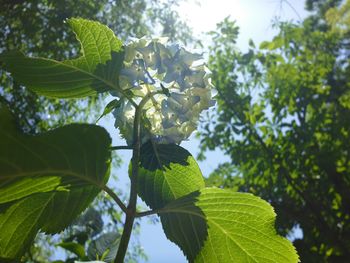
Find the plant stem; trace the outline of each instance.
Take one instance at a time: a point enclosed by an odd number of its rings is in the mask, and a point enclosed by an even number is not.
[[[130,177],[131,183],[129,203],[127,207],[126,217],[123,231],[118,250],[117,255],[114,262],[117,263],[123,263],[125,257],[131,234],[136,212],[137,192],[137,186],[138,168],[140,153],[140,115],[141,117],[140,110],[141,109],[138,105],[135,112],[134,127],[134,132],[133,137],[134,141],[132,158],[131,160],[132,164],[131,179]]]
[[[126,213],[126,217],[124,225],[123,233],[119,244],[118,251],[116,257],[114,261],[116,263],[123,263],[127,250],[131,235],[133,227],[135,216],[132,212],[132,209],[128,206],[129,213]]]
[[[131,146],[126,146],[128,145],[124,146],[114,146],[110,147],[110,150],[122,150],[123,149],[127,150],[131,150],[134,148]]]
[[[147,210],[149,211],[144,211],[136,213],[135,217],[137,217],[137,218],[146,216],[156,214],[161,211],[157,210]]]
[[[133,128],[133,153],[131,161],[132,167],[130,180],[131,180],[130,194],[129,203],[126,210],[126,217],[123,231],[121,239],[119,245],[118,250],[114,263],[123,263],[124,261],[132,230],[134,221],[136,217],[137,193],[137,188],[139,167],[141,140],[140,128],[142,109],[149,99],[153,98],[154,95],[160,93],[160,91],[156,91],[147,94],[135,108],[135,114]]]
[[[137,191],[137,179],[139,171],[140,154],[141,142],[141,133],[140,129],[141,117],[142,110],[145,105],[149,99],[151,99],[154,95],[159,93],[158,91],[149,93],[143,98],[138,106],[135,106],[135,112],[133,140],[133,145],[131,163],[131,175],[130,179],[131,183],[130,190],[130,196],[129,203],[126,209],[125,217],[125,222],[122,237],[121,237],[118,250],[117,255],[114,261],[116,263],[123,263],[125,256],[129,243],[133,225],[136,215]]]
[[[103,189],[118,205],[122,210],[125,213],[127,213],[127,208],[117,195],[117,194],[114,193],[113,190],[106,186],[104,186]]]

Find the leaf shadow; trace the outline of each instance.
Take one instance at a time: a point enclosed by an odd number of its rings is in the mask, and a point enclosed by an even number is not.
[[[92,87],[99,93],[108,91],[115,92],[117,96],[120,96],[119,88],[120,90],[119,81],[119,74],[123,64],[125,53],[122,49],[121,51],[111,51],[111,59],[102,64],[98,64],[95,69],[93,74],[100,77],[98,79],[94,79],[92,83]],[[115,87],[114,91],[111,86]]]
[[[178,199],[164,207],[163,212],[157,214],[160,216],[163,229],[168,239],[178,245],[184,253],[190,263],[195,261],[208,237],[208,226],[205,214],[200,207],[199,208],[196,204],[201,191],[196,191]]]
[[[187,150],[175,144],[156,144],[150,140],[142,145],[141,149],[140,162],[140,166],[145,169],[150,171],[161,170],[165,170],[165,168],[171,169],[171,163],[179,164],[183,166],[188,166],[189,164],[188,159],[191,155]]]

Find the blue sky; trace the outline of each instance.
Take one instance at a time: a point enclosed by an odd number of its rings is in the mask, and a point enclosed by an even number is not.
[[[237,21],[237,25],[240,27],[240,33],[237,44],[237,49],[246,50],[249,39],[253,39],[254,42],[258,44],[263,41],[271,39],[276,32],[271,26],[273,18],[278,17],[282,20],[292,20],[297,21],[306,16],[307,14],[304,10],[304,0],[292,0],[288,1],[270,0],[214,0],[194,1],[189,0],[184,2],[177,8],[184,20],[193,28],[195,36],[203,39],[205,44],[208,45],[210,41],[204,33],[215,29],[216,24],[228,16]],[[148,219],[146,218],[141,220],[141,231],[139,239],[151,263],[183,263],[187,262],[179,248],[175,245],[166,239],[160,224],[150,224]],[[200,162],[199,166],[206,177],[219,164],[229,159],[219,151],[207,153],[208,161]],[[131,156],[131,152],[119,151],[120,155],[123,159],[123,164],[121,168],[114,171],[120,180],[116,183],[119,188],[128,191],[129,180],[127,173],[127,167]],[[110,116],[98,123],[107,128],[113,139],[113,145],[124,145],[113,125],[113,118]],[[192,136],[190,140],[180,144],[195,156],[198,152],[199,141]]]

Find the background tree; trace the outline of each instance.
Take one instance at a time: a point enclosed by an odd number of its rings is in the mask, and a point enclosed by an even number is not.
[[[211,49],[210,60],[210,67],[213,72],[213,84],[218,90],[218,110],[205,125],[202,137],[202,150],[212,150],[218,147],[231,157],[231,162],[220,165],[210,176],[206,183],[223,187],[232,187],[238,190],[250,192],[270,201],[278,213],[277,226],[280,233],[292,237],[296,229],[301,228],[303,236],[294,240],[302,262],[346,262],[350,256],[350,196],[348,190],[350,186],[350,121],[348,117],[350,112],[349,21],[349,1],[339,8],[340,1],[307,1],[307,7],[316,12],[301,24],[278,23],[279,33],[272,41],[263,42],[258,49],[251,40],[249,50],[245,53],[238,51],[234,46],[238,31],[234,23],[227,19],[218,25],[218,32],[212,33],[214,44]]]
[[[27,54],[61,60],[78,55],[79,44],[75,39],[75,35],[61,22],[70,17],[79,17],[97,20],[109,26],[121,39],[126,40],[131,37],[141,37],[145,35],[158,34],[170,37],[170,39],[186,43],[192,40],[189,28],[178,19],[178,15],[173,7],[181,1],[171,0],[162,2],[151,0],[119,1],[115,0],[90,1],[82,0],[75,1],[34,0],[1,0],[0,5],[0,53],[9,50],[20,50]],[[16,117],[19,127],[29,133],[35,133],[73,122],[95,122],[101,113],[100,104],[106,95],[101,95],[82,100],[69,100],[49,99],[39,96],[13,81],[10,75],[0,69],[0,97],[5,100]],[[24,261],[29,262],[48,262],[53,250],[54,246],[61,242],[68,251],[72,251],[72,244],[67,246],[67,242],[74,243],[73,252],[80,246],[87,249],[92,240],[98,240],[105,230],[117,234],[122,228],[122,224],[117,220],[121,215],[115,209],[111,200],[101,195],[92,205],[106,222],[111,221],[110,225],[98,228],[100,232],[90,227],[84,228],[73,225],[59,237],[50,238],[39,235],[36,243],[28,253]],[[141,247],[135,244],[127,257],[130,262],[134,261],[144,255]],[[73,262],[76,258],[84,259],[73,253],[67,258],[67,262]],[[101,218],[96,216],[93,223],[98,226]],[[119,165],[118,158],[112,158],[118,161],[114,164]],[[87,216],[83,215],[79,222]],[[92,111],[92,107],[98,110]]]

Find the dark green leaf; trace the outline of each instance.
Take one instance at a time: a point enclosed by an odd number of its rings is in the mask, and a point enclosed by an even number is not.
[[[255,45],[253,40],[251,39],[249,39],[249,43],[248,41],[250,47],[255,48]]]
[[[110,154],[109,148],[111,143],[109,135],[103,128],[93,125],[74,124],[59,128],[43,134],[34,136],[24,135],[17,130],[12,116],[9,111],[4,105],[0,104],[0,200],[0,259],[12,259],[20,257],[33,240],[36,234],[40,229],[47,233],[56,233],[62,230],[68,225],[87,207],[100,191],[109,178]]]
[[[99,118],[98,118],[96,122],[97,122],[103,117],[113,111],[114,109],[119,107],[121,103],[121,100],[115,99],[111,101],[110,101],[106,106],[103,112]]]

